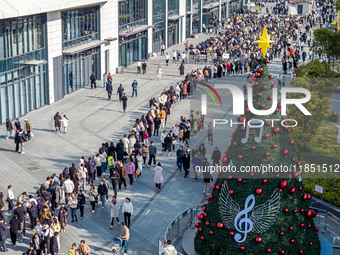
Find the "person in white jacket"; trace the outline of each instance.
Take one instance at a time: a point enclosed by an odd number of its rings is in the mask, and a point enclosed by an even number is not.
[[[117,201],[115,195],[114,197],[113,195],[112,200],[109,204],[109,208],[111,220],[111,223],[110,228],[113,228],[114,221],[115,217],[118,223],[119,221],[118,214],[120,207],[120,203]]]
[[[68,199],[71,195],[72,192],[73,194],[74,188],[74,184],[72,180],[71,182],[70,176],[67,176],[66,180],[64,181],[63,186],[65,193],[66,204],[68,204]]]
[[[162,250],[162,254],[167,255],[176,255],[178,254],[176,248],[172,245],[172,241],[171,240],[167,240],[167,241],[163,247]]]
[[[128,227],[128,228],[130,227],[130,223],[131,215],[133,215],[133,204],[131,202],[130,198],[127,197],[124,202],[122,208],[122,212],[124,216],[124,221]]]
[[[129,143],[129,138],[128,140],[127,135],[124,135],[124,139],[123,137],[122,141],[124,145],[124,149],[127,153],[128,149]]]
[[[162,134],[161,132],[161,136],[160,139],[162,147],[162,151],[165,151],[165,145],[164,140],[167,135],[166,131],[164,130]]]

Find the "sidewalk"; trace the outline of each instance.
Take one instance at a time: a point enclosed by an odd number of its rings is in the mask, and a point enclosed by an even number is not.
[[[137,74],[135,65],[125,68],[123,74],[113,75],[113,92],[116,92],[118,85],[122,83],[128,98],[127,114],[122,113],[122,106],[119,102],[118,96],[114,94],[111,101],[107,101],[107,94],[98,81],[98,88],[92,90],[88,87],[66,96],[63,100],[29,113],[21,118],[21,124],[26,117],[31,122],[35,136],[31,142],[25,144],[25,155],[13,153],[15,145],[13,140],[0,140],[0,157],[2,161],[0,168],[1,175],[0,190],[6,194],[8,184],[12,184],[16,198],[23,190],[33,194],[46,177],[54,173],[59,174],[65,167],[69,167],[73,162],[78,163],[81,156],[89,157],[95,154],[103,142],[111,141],[115,143],[132,128],[135,119],[146,113],[149,108],[148,102],[151,96],[158,97],[164,88],[168,88],[181,80],[178,70],[180,63],[165,65],[165,56],[158,56],[147,61],[147,71],[145,75]],[[122,204],[126,196],[130,197],[134,207],[134,213],[132,221],[128,254],[156,254],[158,247],[158,238],[163,235],[168,224],[181,212],[192,205],[198,204],[202,199],[201,191],[203,183],[195,183],[189,178],[184,180],[183,175],[175,171],[175,152],[169,157],[159,154],[158,158],[164,169],[164,181],[161,192],[155,193],[153,178],[153,168],[144,169],[142,177],[130,187],[118,193],[118,199]],[[110,220],[108,208],[102,209],[99,203],[96,212],[92,215],[88,202],[85,208],[85,217],[77,223],[68,224],[66,232],[61,235],[61,252],[67,252],[73,242],[79,243],[80,239],[85,239],[95,254],[111,254],[111,247],[114,238],[119,235],[120,227],[116,222],[114,229],[110,231],[109,224]],[[189,112],[189,100],[185,100],[174,106],[172,113],[169,117],[166,130],[179,121],[181,115],[187,116]],[[68,133],[55,133],[53,117],[57,111],[66,115],[70,119]],[[17,248],[13,249],[8,237],[7,247],[10,251],[6,254],[17,254],[28,249],[29,240],[31,233],[22,242],[17,244]],[[131,98],[131,83],[135,78],[138,82],[138,97]],[[161,81],[157,82],[156,69],[158,65],[162,66],[163,76]],[[201,34],[198,39],[189,39],[190,43],[196,44],[207,38],[208,34]],[[167,50],[170,54],[173,50],[184,50],[184,44],[171,47]],[[153,137],[148,140],[154,140],[160,152],[160,137]],[[198,67],[193,65],[186,65],[186,73]],[[109,197],[113,194],[111,189]],[[187,194],[199,194],[198,196]]]

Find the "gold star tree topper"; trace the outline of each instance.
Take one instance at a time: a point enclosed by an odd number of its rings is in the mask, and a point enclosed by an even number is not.
[[[259,44],[259,48],[262,49],[262,52],[264,58],[267,51],[268,48],[270,48],[270,43],[276,42],[272,40],[270,40],[270,35],[267,34],[267,29],[265,25],[263,31],[262,36],[260,34],[259,38],[261,39],[254,42]]]

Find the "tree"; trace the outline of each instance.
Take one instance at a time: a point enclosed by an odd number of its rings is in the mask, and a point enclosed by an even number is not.
[[[229,255],[252,254],[301,254],[315,255],[320,254],[320,244],[315,226],[312,218],[316,213],[308,208],[308,195],[304,194],[304,187],[300,181],[298,173],[288,171],[300,164],[294,157],[292,148],[293,140],[289,140],[287,135],[295,128],[282,127],[279,121],[274,121],[274,125],[266,119],[282,119],[279,109],[282,103],[278,102],[275,112],[266,116],[254,115],[249,110],[249,105],[245,106],[245,114],[239,117],[239,122],[248,121],[248,127],[251,120],[255,118],[260,122],[264,122],[262,133],[260,128],[248,130],[241,125],[233,132],[231,142],[221,159],[225,166],[232,163],[231,171],[219,172],[219,177],[214,185],[212,194],[207,198],[208,204],[198,216],[199,221],[195,224],[197,228],[196,236],[194,241],[196,251],[203,255],[218,254]],[[259,76],[253,84],[254,109],[265,109],[270,108],[274,99],[272,94],[274,85],[271,80],[265,58],[262,58],[257,74]],[[265,175],[257,171],[240,173],[239,171],[255,166],[268,168],[271,166],[284,166],[288,173],[269,172]],[[244,139],[248,133],[248,140]],[[255,121],[251,124],[255,126]]]
[[[309,63],[301,66],[297,70],[297,79],[291,82],[291,87],[305,88],[311,92],[311,98],[309,102],[304,105],[312,115],[310,116],[306,116],[298,109],[293,105],[288,107],[288,112],[287,119],[295,119],[299,124],[289,136],[296,141],[295,148],[299,155],[303,152],[307,151],[312,137],[316,134],[321,124],[327,117],[330,111],[330,98],[337,89],[339,83],[339,79],[332,79],[335,78],[340,78],[340,74],[332,71],[326,63],[318,60],[314,60]],[[298,98],[303,96],[295,93],[287,96],[293,98]]]
[[[318,52],[325,53],[328,57],[328,62],[330,65],[331,59],[332,57],[333,59],[333,56],[339,57],[340,55],[340,31],[333,31],[329,29],[325,28],[319,28],[321,29],[317,29],[313,32],[316,44],[313,46],[315,51]]]

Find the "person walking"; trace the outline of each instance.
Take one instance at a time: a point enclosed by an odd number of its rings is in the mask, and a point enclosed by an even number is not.
[[[165,47],[164,43],[162,43],[161,48],[161,55],[164,55]]]
[[[178,168],[178,169],[181,173],[182,170],[183,162],[184,153],[183,146],[180,146],[176,153],[176,164]]]
[[[122,97],[124,92],[124,86],[123,88],[122,84],[120,84],[117,90],[117,94],[119,95],[119,101],[121,102],[122,101]]]
[[[164,246],[162,248],[162,254],[167,255],[176,255],[178,254],[176,248],[172,245],[172,241],[171,240],[167,240],[164,244]]]
[[[98,200],[98,193],[94,185],[91,185],[90,189],[87,194],[88,194],[90,203],[92,208],[92,213],[96,212],[95,211],[95,206]]]
[[[112,95],[112,91],[113,89],[111,81],[107,83],[106,92],[107,90],[108,96],[108,100],[110,100]]]
[[[165,54],[166,66],[168,66],[169,60],[170,58],[169,53],[167,53]]]
[[[94,86],[95,89],[96,87],[96,77],[94,72],[93,71],[90,77],[91,87],[92,90]]]
[[[9,140],[10,136],[12,136],[13,128],[13,126],[10,120],[11,119],[6,119],[6,136],[5,140]]]
[[[162,70],[161,66],[158,66],[156,73],[157,73],[158,81],[162,80],[161,79],[162,74]]]
[[[59,113],[60,112],[57,112],[54,117],[55,127],[57,133],[58,133],[60,132],[61,120],[62,119]]]
[[[144,75],[146,72],[147,65],[145,59],[144,62],[142,64],[142,71]]]
[[[14,202],[13,202],[15,198],[13,191],[13,189],[12,185],[9,185],[7,189],[7,196],[8,208],[8,212],[9,214],[12,213],[12,210],[14,206]]]
[[[118,213],[119,215],[120,203],[116,200],[116,196],[114,196],[113,195],[112,200],[109,204],[109,208],[111,220],[110,228],[112,229],[113,228],[114,220],[115,219],[116,219],[118,223],[119,222]]]
[[[17,215],[13,215],[12,219],[10,221],[10,233],[11,241],[13,245],[13,247],[16,247],[16,243],[17,239],[18,231],[21,224],[21,223]]]
[[[68,211],[66,207],[66,205],[67,204],[63,203],[60,208],[58,214],[58,218],[61,228],[61,232],[65,232],[67,221]]]
[[[122,221],[122,225],[120,233],[120,238],[124,241],[122,242],[123,250],[124,254],[127,254],[128,250],[128,243],[130,235],[129,229],[124,221],[123,223]]]
[[[113,190],[115,195],[115,197],[117,197],[117,193],[119,186],[120,176],[117,170],[118,166],[118,165],[110,169],[110,177],[112,185]]]
[[[67,205],[68,203],[68,198],[70,197],[74,190],[75,186],[73,181],[72,181],[70,176],[67,176],[65,182],[64,180],[63,186],[65,193],[65,201]]]
[[[157,135],[158,137],[159,133],[159,129],[161,124],[161,120],[158,113],[157,115],[156,113],[156,117],[154,119],[154,134],[152,135],[156,136]]]
[[[179,68],[180,72],[180,76],[184,75],[185,70],[185,66],[184,63],[181,63],[180,67]]]
[[[84,210],[85,204],[86,202],[85,197],[81,189],[80,191],[79,189],[77,198],[78,200],[78,205],[80,212],[80,218],[81,220],[84,216]]]
[[[126,224],[129,229],[130,227],[130,223],[131,217],[133,214],[133,204],[131,202],[130,198],[127,197],[124,202],[122,208],[122,212],[124,216],[124,223]]]
[[[213,162],[213,166],[219,165],[219,162],[221,157],[221,153],[219,149],[217,148],[219,147],[215,147],[215,148],[212,154],[211,158]]]
[[[183,168],[185,172],[184,178],[186,178],[188,176],[190,167],[190,163],[191,159],[190,155],[188,151],[185,151],[184,156],[182,160],[183,164]]]
[[[137,70],[137,74],[140,74],[141,72],[141,68],[142,64],[140,60],[138,60],[136,64]]]
[[[131,86],[132,86],[132,98],[135,94],[137,98],[137,90],[138,84],[136,80],[134,80]]]
[[[125,114],[126,111],[128,98],[126,96],[124,92],[122,98],[121,96],[121,100],[123,103],[123,111]]]
[[[125,190],[127,186],[126,182],[126,178],[127,172],[126,168],[123,164],[122,161],[118,161],[117,164],[117,170],[119,174],[120,178],[119,187],[119,192],[121,189],[122,184],[124,184],[124,186]]]
[[[15,139],[16,147],[15,152],[19,152],[19,145],[21,148],[20,153],[22,154],[26,153],[24,151],[24,142],[28,141],[27,140],[22,129],[18,130],[17,129]]]
[[[30,222],[30,227],[31,231],[33,231],[36,225],[36,223],[38,218],[38,214],[37,203],[36,205],[35,201],[31,201],[30,206],[27,210],[29,214]]]
[[[4,210],[6,205],[3,193],[1,191],[0,193],[0,219],[5,219],[5,215],[4,211],[6,210]]]
[[[103,75],[103,87],[105,88],[108,81],[108,76],[106,71]]]
[[[205,167],[205,171],[203,172],[204,182],[204,188],[203,193],[207,196],[211,195],[210,194],[210,181],[213,181],[212,175],[211,175],[209,167],[210,165],[206,158],[203,159],[202,167]]]
[[[143,167],[147,166],[146,165],[146,161],[148,154],[148,149],[147,145],[143,144],[142,147],[142,153],[143,163]]]
[[[212,122],[209,122],[208,129],[207,128],[208,137],[208,141],[209,143],[213,144],[213,129]]]
[[[76,222],[78,221],[77,218],[77,214],[78,200],[74,192],[73,194],[72,192],[71,197],[69,201],[69,204],[71,212],[71,216],[72,220],[71,222],[72,224],[75,220]]]
[[[108,189],[104,181],[105,180],[101,180],[99,185],[98,186],[98,194],[100,195],[100,199],[102,203],[102,208],[106,207],[105,206],[106,198],[107,192],[108,194]]]
[[[162,108],[159,114],[160,116],[161,123],[160,126],[161,128],[165,128],[165,124],[167,115],[165,110],[162,106]]]
[[[154,169],[154,181],[156,188],[156,190],[160,190],[161,189],[161,185],[164,181],[163,174],[162,175],[163,169],[161,166],[161,164],[162,163],[158,162],[156,167]]]
[[[9,250],[6,247],[6,231],[7,227],[6,224],[5,219],[0,219],[0,249],[2,252],[6,252]]]
[[[132,185],[134,180],[135,169],[136,169],[135,165],[132,159],[130,159],[127,165],[126,165],[128,177],[129,177],[129,184]]]
[[[50,247],[50,251],[52,255],[57,255],[59,250],[59,241],[58,243],[59,236],[59,232],[55,232],[52,238],[51,239]]]
[[[64,134],[66,134],[68,127],[69,119],[65,116],[67,115],[63,115],[63,117],[61,121],[62,124],[64,129]]]
[[[81,240],[80,243],[79,247],[78,248],[80,254],[83,255],[90,255],[91,250],[89,246],[85,243],[85,240]]]
[[[109,82],[110,81],[112,85],[113,81],[113,78],[110,72],[107,77],[107,82]]]
[[[156,146],[155,146],[153,141],[151,141],[149,148],[149,159],[148,166],[149,168],[153,159],[153,163],[155,167],[156,164],[156,158],[157,150]]]

